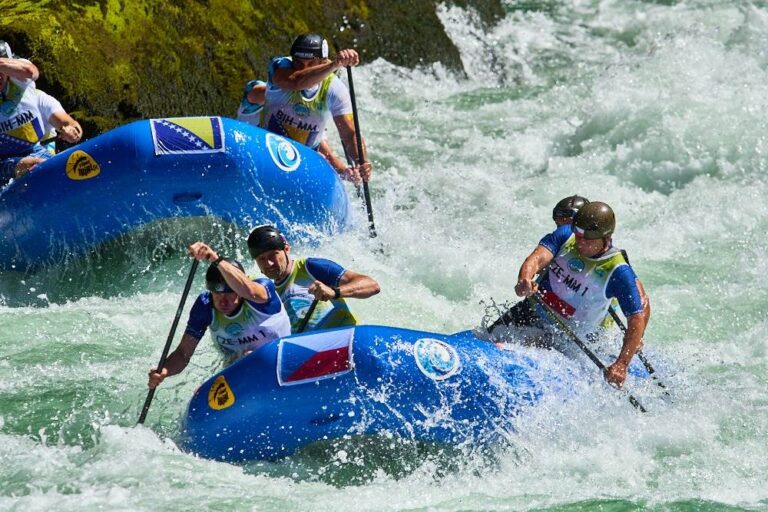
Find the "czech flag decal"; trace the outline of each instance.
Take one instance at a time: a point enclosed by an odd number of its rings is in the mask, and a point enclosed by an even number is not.
[[[354,332],[354,328],[328,331],[292,338],[280,339],[277,358],[277,373],[278,383],[282,386],[312,382],[344,374],[352,370],[352,343]]]
[[[192,154],[224,152],[225,148],[223,127],[220,117],[182,117],[180,118],[150,119],[150,123],[154,146],[155,155],[176,154]]]

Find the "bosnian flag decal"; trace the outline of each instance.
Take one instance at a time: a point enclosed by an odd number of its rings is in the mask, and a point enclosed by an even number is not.
[[[355,328],[350,328],[281,339],[279,343],[277,359],[277,373],[278,383],[282,386],[312,382],[346,373],[352,370],[352,342]]]
[[[150,119],[150,124],[154,145],[155,155],[178,154],[191,154],[224,152],[226,148],[223,127],[220,117],[182,117],[178,118]]]

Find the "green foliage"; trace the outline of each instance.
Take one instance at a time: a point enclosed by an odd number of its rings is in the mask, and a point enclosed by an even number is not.
[[[9,40],[17,54],[30,58],[42,70],[38,86],[57,97],[84,126],[88,136],[138,118],[211,114],[233,116],[245,81],[256,77],[265,79],[269,57],[285,54],[297,33],[317,32],[336,40],[343,47],[357,47],[366,62],[380,56],[397,64],[409,66],[440,61],[455,69],[461,68],[458,52],[446,35],[435,13],[437,0],[394,1],[381,0],[0,0],[0,37]],[[501,0],[455,0],[455,4],[474,7],[488,23],[502,15]]]

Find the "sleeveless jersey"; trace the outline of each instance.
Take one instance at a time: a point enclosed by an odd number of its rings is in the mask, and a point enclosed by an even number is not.
[[[319,280],[325,284],[332,287],[338,286],[338,281],[343,273],[343,269],[337,274],[335,282],[326,282],[332,280],[327,277],[321,279],[312,275],[308,269],[308,258],[293,260],[293,267],[290,274],[281,282],[275,285],[278,293],[284,304],[291,322],[291,328],[294,333],[298,328],[314,300],[314,296],[308,292],[308,288],[315,280]],[[350,310],[345,300],[341,298],[327,301],[319,301],[305,329],[306,331],[353,325],[357,324],[358,320]],[[310,266],[314,264],[333,263],[328,260],[316,259],[309,259]]]
[[[49,123],[49,118],[55,113],[63,110],[62,106],[55,98],[36,88],[32,80],[20,81],[13,79],[8,79],[0,108],[0,157],[14,157],[23,156],[38,152],[45,149],[38,143],[45,138]]]
[[[551,307],[578,332],[585,334],[595,331],[603,322],[612,299],[606,295],[607,286],[612,274],[619,268],[627,264],[621,252],[615,248],[611,248],[604,254],[596,258],[587,258],[580,255],[576,248],[576,237],[572,234],[562,246],[549,266],[546,286],[542,287],[543,300]]]
[[[352,110],[348,91],[334,73],[329,74],[320,84],[310,89],[298,91],[287,91],[280,88],[271,81],[276,68],[284,69],[292,65],[289,57],[273,59],[270,65],[265,104],[261,114],[261,126],[270,131],[304,144],[315,149],[323,139],[328,121],[337,116],[350,114]]]
[[[248,351],[253,351],[278,338],[290,335],[290,321],[271,281],[264,279],[259,279],[255,281],[265,286],[269,293],[268,303],[261,304],[244,300],[233,314],[227,315],[213,308],[213,300],[210,292],[201,293],[191,311],[186,333],[198,338],[202,337],[206,328],[210,328],[211,337],[218,350],[231,362],[241,357]]]

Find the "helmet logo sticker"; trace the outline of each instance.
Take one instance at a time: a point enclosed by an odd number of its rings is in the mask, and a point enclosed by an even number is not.
[[[460,360],[458,354],[454,348],[446,343],[436,339],[428,338],[423,338],[416,341],[413,348],[415,361],[421,372],[428,377],[437,381],[445,380],[458,372],[460,368]]]
[[[235,403],[235,397],[224,376],[221,375],[216,378],[209,391],[208,398],[208,402],[211,409],[218,410],[226,409]]]
[[[301,162],[301,155],[296,147],[288,139],[272,133],[266,133],[266,142],[270,156],[275,164],[282,170],[286,172],[291,172],[296,170]]]
[[[68,158],[66,164],[66,173],[69,178],[73,180],[84,180],[92,178],[96,176],[100,173],[100,168],[96,161],[86,152],[81,150],[75,150]]]

